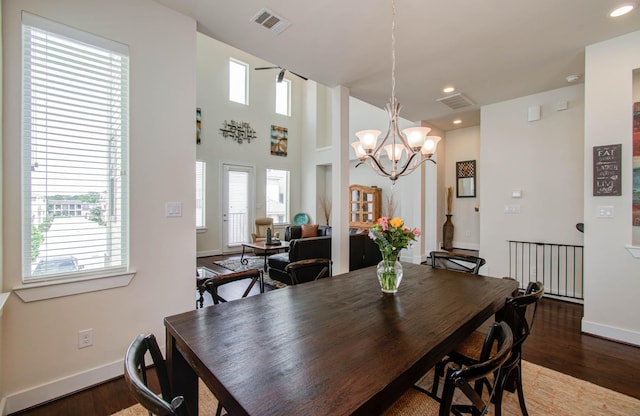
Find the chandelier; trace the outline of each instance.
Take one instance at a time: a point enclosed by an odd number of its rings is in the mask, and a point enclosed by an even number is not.
[[[431,129],[427,127],[412,127],[404,129],[401,134],[398,126],[399,114],[401,107],[395,96],[395,70],[396,66],[395,49],[395,31],[396,9],[395,0],[392,0],[392,11],[393,15],[391,32],[392,50],[392,71],[391,75],[392,87],[392,92],[390,101],[386,106],[389,122],[387,133],[378,145],[378,141],[381,131],[377,130],[364,130],[355,133],[359,140],[351,144],[359,160],[357,167],[363,164],[368,164],[376,173],[390,178],[393,184],[401,176],[410,174],[426,160],[436,163],[432,158],[441,137],[437,136],[427,136]],[[383,149],[389,159],[389,163],[385,162],[382,158]]]

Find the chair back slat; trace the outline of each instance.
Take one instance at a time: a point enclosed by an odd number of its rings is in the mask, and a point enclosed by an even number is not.
[[[431,263],[432,267],[463,272],[478,275],[480,269],[486,262],[484,258],[467,254],[444,251],[432,251],[430,253]]]

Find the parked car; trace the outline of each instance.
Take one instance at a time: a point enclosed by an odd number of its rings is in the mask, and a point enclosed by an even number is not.
[[[45,274],[53,274],[77,271],[82,269],[84,267],[78,264],[78,259],[74,256],[69,255],[67,256],[59,256],[45,257],[39,261],[32,275]]]

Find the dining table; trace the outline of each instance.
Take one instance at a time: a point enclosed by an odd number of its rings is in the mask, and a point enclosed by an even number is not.
[[[230,414],[260,416],[295,415],[379,415],[470,334],[501,308],[518,287],[514,280],[474,275],[417,264],[403,263],[403,278],[396,294],[382,293],[374,266],[221,304],[190,311],[165,318],[167,367],[174,395],[183,395],[191,415],[198,415],[198,378],[205,384]]]

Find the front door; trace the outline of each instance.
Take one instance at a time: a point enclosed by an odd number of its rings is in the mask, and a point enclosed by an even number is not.
[[[253,215],[253,208],[254,204],[253,197],[254,170],[252,166],[248,166],[227,164],[223,164],[223,204],[222,227],[221,225],[223,239],[222,250],[224,254],[238,251],[242,243],[250,241],[250,222]]]

